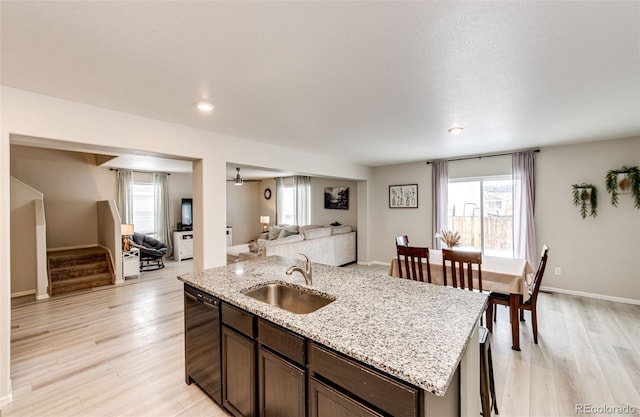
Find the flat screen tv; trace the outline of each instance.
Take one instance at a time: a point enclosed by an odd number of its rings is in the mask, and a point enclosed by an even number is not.
[[[193,203],[191,198],[183,198],[181,206],[181,225],[180,230],[192,230],[193,224]]]

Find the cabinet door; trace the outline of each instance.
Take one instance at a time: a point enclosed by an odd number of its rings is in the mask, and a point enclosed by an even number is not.
[[[235,417],[256,417],[256,392],[255,388],[256,380],[255,364],[256,350],[256,342],[223,325],[222,332],[222,355],[223,377],[223,404]]]
[[[259,376],[259,408],[261,417],[287,417],[292,416],[305,417],[305,374],[303,370],[262,347],[259,350],[258,362]]]
[[[311,378],[309,384],[310,410],[310,417],[333,417],[337,416],[346,417],[371,417],[375,416],[382,417],[382,415],[369,408],[350,397],[322,383],[314,378]]]

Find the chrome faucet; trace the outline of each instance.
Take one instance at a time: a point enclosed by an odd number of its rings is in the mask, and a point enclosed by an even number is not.
[[[291,266],[284,272],[288,275],[292,275],[293,272],[300,272],[304,278],[307,285],[312,286],[312,269],[311,264],[308,257],[300,252],[300,255],[304,256],[306,260],[305,265],[305,270],[297,266]]]

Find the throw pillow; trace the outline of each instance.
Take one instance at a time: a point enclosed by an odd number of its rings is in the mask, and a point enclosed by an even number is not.
[[[331,229],[326,227],[319,227],[321,228],[311,229],[304,232],[304,239],[306,240],[310,240],[323,237],[331,236]]]
[[[268,240],[274,240],[278,238],[282,230],[282,228],[277,226],[273,226],[269,229],[269,233]]]
[[[281,239],[285,237],[290,236],[294,234],[298,234],[299,232],[299,226],[295,225],[291,226],[287,226],[283,228],[278,237],[278,239]]]

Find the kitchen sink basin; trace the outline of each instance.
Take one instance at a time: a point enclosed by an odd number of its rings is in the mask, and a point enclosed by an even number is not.
[[[313,312],[330,303],[335,301],[335,297],[317,293],[306,288],[288,284],[276,283],[271,283],[262,285],[256,288],[244,291],[243,294],[260,301],[296,314],[305,314]]]

